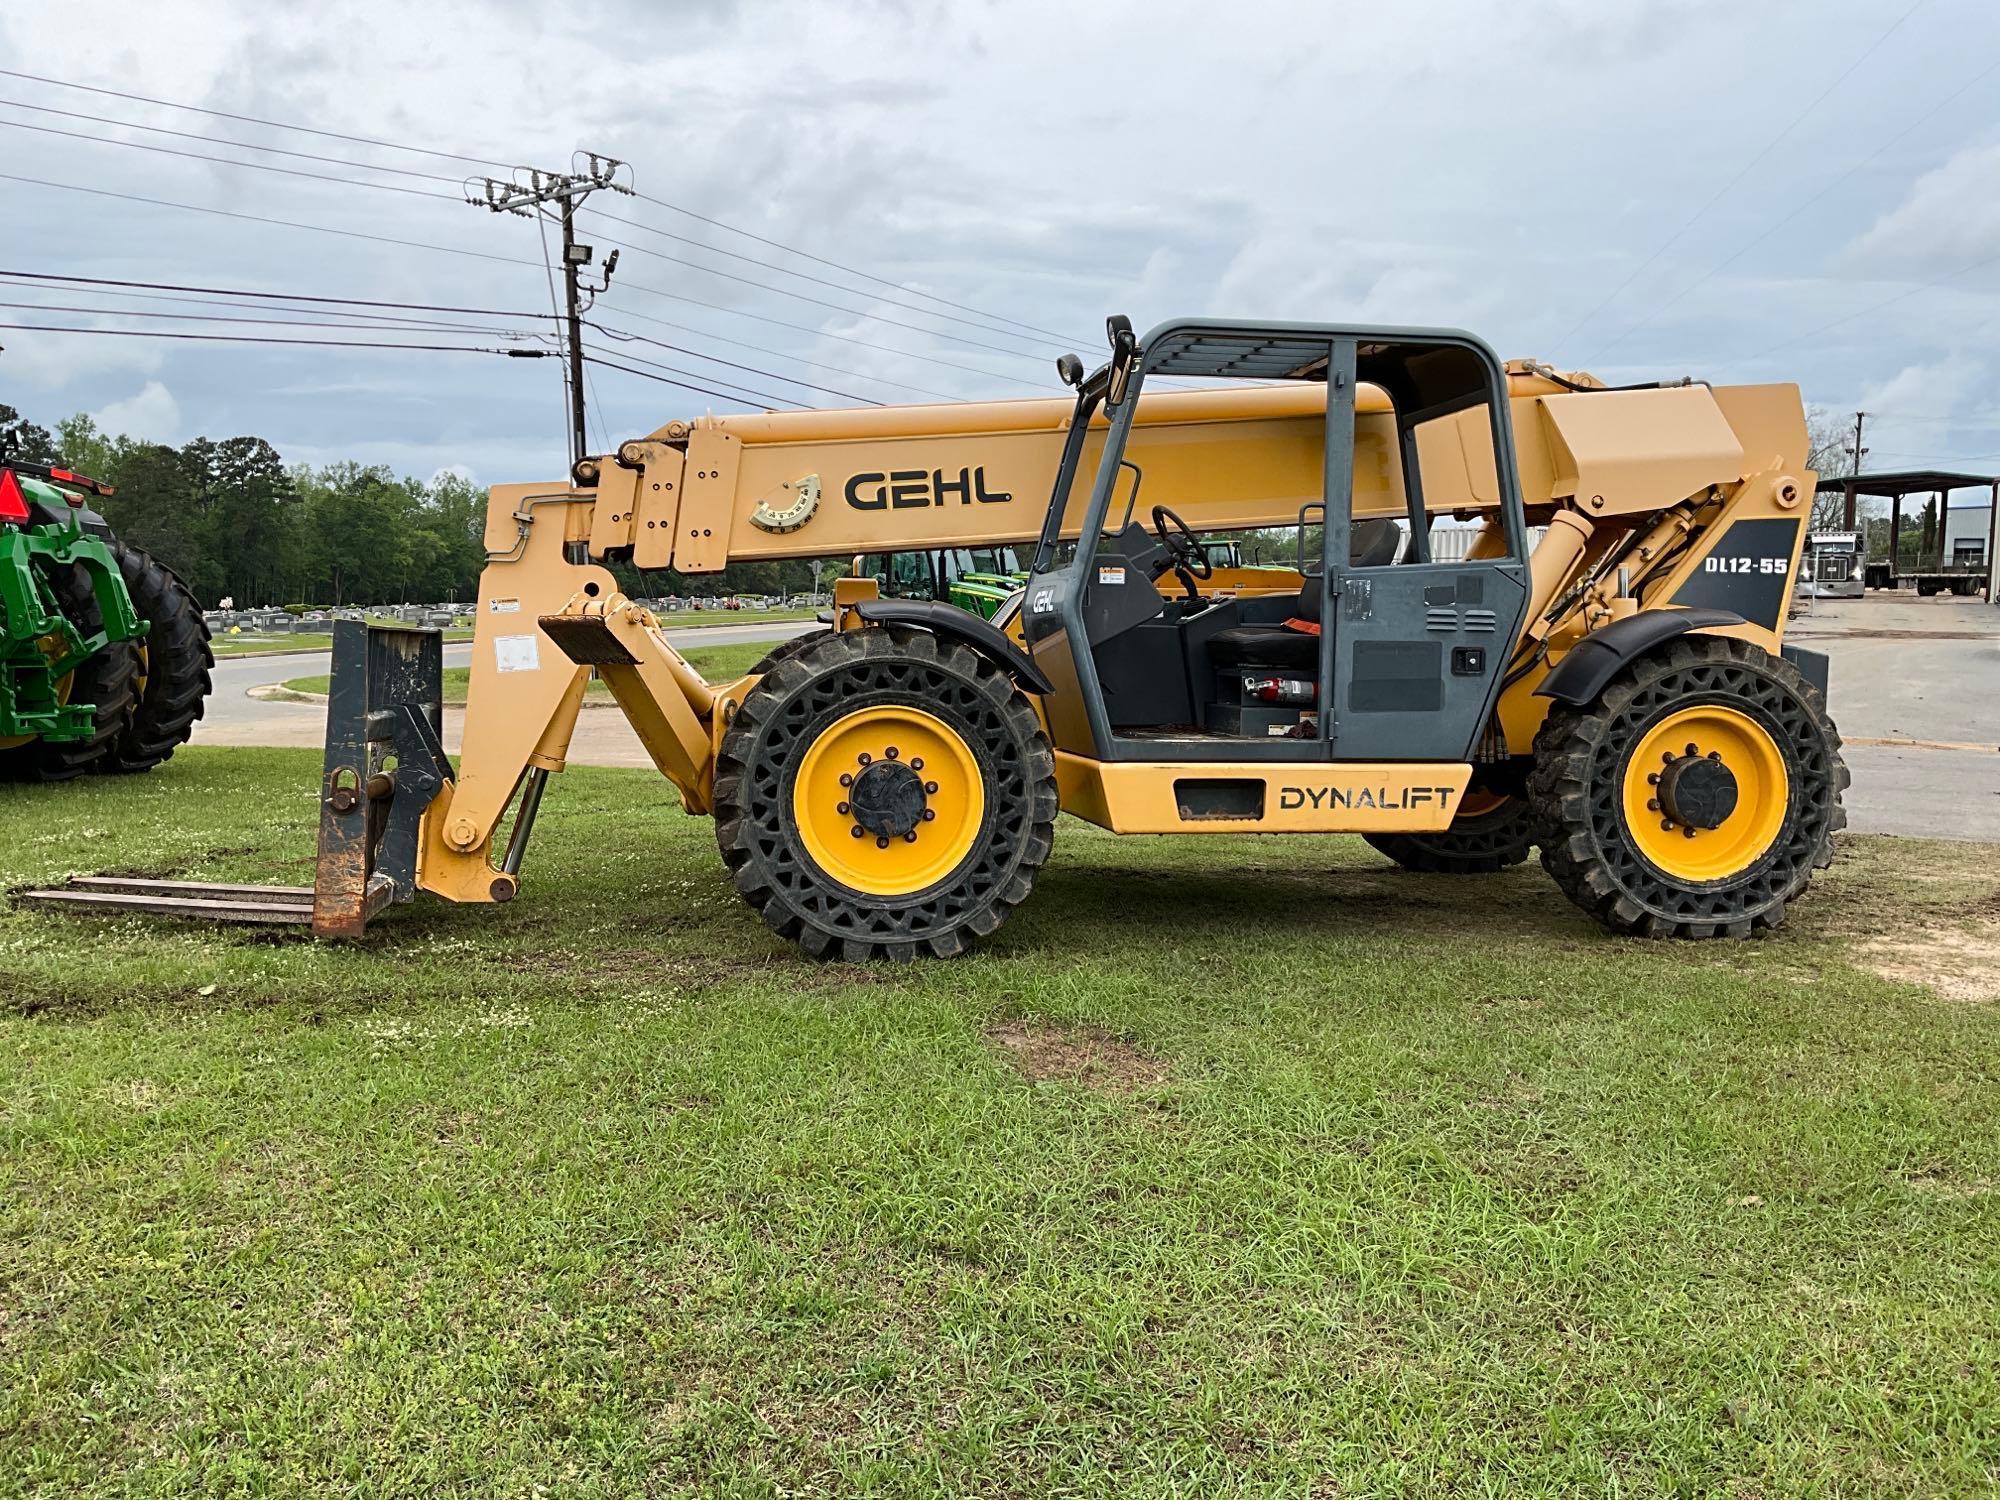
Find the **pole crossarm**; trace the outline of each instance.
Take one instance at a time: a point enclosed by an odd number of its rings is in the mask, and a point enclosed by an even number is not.
[[[493,212],[527,216],[554,211],[562,232],[562,269],[565,286],[564,340],[568,369],[571,471],[587,454],[582,318],[597,296],[608,288],[619,254],[614,250],[604,265],[597,285],[584,284],[581,277],[594,258],[594,246],[576,241],[574,222],[575,209],[593,193],[605,189],[631,196],[634,191],[626,162],[593,152],[578,151],[567,173],[532,167],[515,168],[512,178],[468,177],[464,184],[467,203]]]

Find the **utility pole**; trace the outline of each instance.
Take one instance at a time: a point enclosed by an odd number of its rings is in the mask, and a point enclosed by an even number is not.
[[[1863,457],[1867,451],[1862,442],[1863,426],[1866,413],[1858,410],[1855,415],[1852,445],[1852,464],[1850,470],[1850,480],[1859,477]],[[1844,528],[1852,532],[1856,526],[1856,490],[1851,482],[1846,488]]]
[[[610,254],[595,287],[582,282],[583,270],[591,264],[595,248],[576,239],[574,218],[577,206],[600,188],[631,195],[633,186],[616,178],[624,162],[590,152],[577,152],[570,172],[562,173],[533,168],[516,169],[516,180],[502,181],[493,178],[467,179],[467,202],[500,213],[554,217],[560,225],[565,289],[564,323],[572,472],[588,453],[581,318],[608,287],[619,256],[616,249]]]

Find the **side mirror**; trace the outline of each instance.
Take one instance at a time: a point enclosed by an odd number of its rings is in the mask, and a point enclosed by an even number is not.
[[[1059,378],[1064,385],[1073,388],[1081,387],[1084,377],[1084,367],[1080,358],[1074,353],[1065,353],[1056,360],[1056,368]]]
[[[1107,404],[1114,407],[1121,404],[1125,396],[1137,344],[1129,318],[1122,315],[1110,315],[1106,321],[1107,334],[1112,350],[1106,398]]]

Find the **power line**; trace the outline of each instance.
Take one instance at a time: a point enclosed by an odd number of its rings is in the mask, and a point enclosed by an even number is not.
[[[191,297],[168,294],[126,291],[109,288],[91,288],[88,293],[95,296],[178,305],[302,313],[323,311],[315,307],[295,307],[275,302],[248,302],[218,298]],[[413,327],[450,328],[466,326],[402,314],[361,312],[343,308],[331,310],[330,315],[340,317],[349,327],[376,324]],[[4,280],[5,273],[0,273],[0,290],[17,292],[30,290],[50,295],[83,294],[85,289]],[[518,336],[521,330],[501,329],[508,336]],[[142,309],[132,315],[145,316]]]
[[[371,326],[348,321],[158,312],[140,309],[111,308],[77,305],[0,301],[0,308],[163,320],[234,323],[338,329],[366,328]],[[467,332],[502,338],[527,339],[551,337],[476,325],[418,320],[392,322],[384,331],[437,332]]]
[[[670,379],[663,376],[636,369],[593,355],[585,354],[585,364],[593,364],[642,378],[730,400],[736,399],[718,391],[682,380]],[[759,406],[758,409],[767,411],[771,408]]]
[[[720,304],[709,302],[637,283],[628,278],[621,283],[624,289],[666,299],[690,304],[807,334],[812,337],[830,339],[906,359],[911,359],[991,380],[1032,389],[1040,389],[1026,381],[1000,375],[995,372],[819,329]]]
[[[740,261],[814,284],[854,295],[867,297],[923,315],[948,321],[964,323],[964,319],[910,302],[903,301],[789,268],[779,264],[720,248],[690,237],[678,235],[632,220],[623,219],[600,210],[590,210],[594,214],[633,229],[721,256]],[[981,323],[966,326],[1011,337],[1020,336],[1002,328],[990,328]],[[1059,342],[1054,347],[1067,347]]]
[[[14,120],[0,119],[0,127],[19,129],[92,143],[109,145],[306,179],[449,201],[458,201],[457,196],[398,184],[371,182],[361,179],[345,178],[267,163],[242,161],[138,141],[126,141]]]
[[[327,164],[457,185],[464,179],[415,169],[369,163],[186,131],[8,99],[0,99],[0,104],[11,108],[211,144],[261,152]]]
[[[1918,284],[1840,316],[1733,363],[1747,363],[1757,361],[1806,341],[1841,325],[1956,279],[2000,262],[2000,255],[1993,255],[1969,264],[1946,274]]]
[[[300,229],[385,244],[480,259],[491,262],[534,267],[538,262],[516,257],[404,239],[200,205],[196,205],[68,183],[55,182],[0,171],[0,179],[48,188],[209,214],[249,222]]]
[[[1640,328],[1661,315],[1823,199],[1938,113],[2000,68],[2000,61],[1996,61],[1924,112],[1866,156],[1855,162],[1842,173],[1700,276],[1583,361],[1587,365],[1602,354],[1607,354]]]
[[[813,368],[826,370],[897,389],[948,401],[959,399],[947,393],[892,380],[885,377],[809,359],[658,317],[621,306],[617,311],[622,318],[632,319],[694,335]],[[629,282],[621,282],[621,287],[630,287]],[[696,303],[706,308],[712,304]],[[715,310],[730,311],[717,306]]]
[[[668,374],[697,379],[713,380],[728,395],[739,395],[761,402],[793,407],[809,408],[807,403],[751,389],[709,375],[705,372],[689,371],[635,355],[621,352],[618,357],[621,361]]]
[[[1870,419],[1878,423],[1887,423],[1895,425],[1922,425],[1975,430],[1992,430],[2000,427],[2000,420],[1992,421],[1954,417],[1919,417],[1869,412]]]
[[[142,195],[88,187],[77,184],[56,182],[0,171],[0,180],[13,181],[45,188],[150,205],[180,209],[238,220],[298,229],[408,248],[479,259],[496,263],[542,268],[539,261],[450,246],[439,245],[297,221],[163,199]],[[719,304],[643,286],[629,281],[620,283],[624,287],[669,300],[684,302],[719,312],[732,313],[820,337],[821,331],[747,313]],[[880,352],[894,353],[902,357],[922,360],[992,379],[998,378],[989,373],[920,355],[910,354],[829,333],[822,336],[838,339]],[[813,360],[799,359],[799,363],[830,369],[893,386],[901,384],[881,377],[828,365]],[[703,334],[723,342],[737,344],[782,358],[790,357],[778,351],[768,350],[717,334]],[[627,312],[628,316],[677,328],[686,327],[637,312]],[[903,386],[924,393],[943,397],[943,393],[925,391],[921,388]],[[373,303],[369,305],[405,305],[415,308],[427,306],[422,304],[396,304]],[[440,309],[439,310],[476,311],[472,309]],[[176,284],[156,284],[180,289]],[[140,285],[156,285],[152,283],[133,283]],[[539,316],[531,313],[518,316]]]
[[[114,329],[17,323],[0,323],[0,329],[71,334],[101,335],[197,341],[292,345],[314,347],[393,349],[427,352],[473,353],[518,358],[551,357],[552,350],[506,349],[491,347],[340,340],[146,330]]]
[[[122,201],[179,209],[241,221],[296,229],[400,247],[478,259],[493,263],[540,268],[540,261],[305,222],[31,177],[0,171],[0,180]],[[619,283],[627,290],[770,324],[817,338],[830,339],[904,359],[916,360],[987,379],[1038,390],[1027,382],[942,359],[805,326],[626,280]],[[902,384],[887,378],[801,358],[797,362],[947,399],[958,398]],[[626,315],[672,327],[685,327],[629,311]],[[724,342],[742,344],[720,335],[706,335]],[[777,357],[793,357],[765,349]]]
[[[1073,341],[1062,335],[938,296],[752,232],[645,193],[635,191],[635,196],[641,200],[812,262],[845,272],[896,290],[906,291],[955,309],[1051,338],[1064,345]]]
[[[546,314],[467,306],[404,302],[379,299],[337,297],[322,295],[82,276],[72,274],[0,269],[0,277],[73,283],[102,287],[145,288],[160,291],[208,293],[226,297],[391,308],[403,310],[535,320],[551,316]]]
[[[13,70],[0,69],[2,76],[165,108],[171,108],[250,124],[347,141],[351,143],[485,166],[509,168],[511,164],[467,154],[416,146],[238,114]]]
[[[1847,69],[1807,104],[1692,215],[1617,286],[1579,319],[1557,342],[1550,351],[1551,357],[1656,262],[1718,202],[1746,178],[1794,129],[1838,88],[1897,30],[1928,0],[1913,0],[1912,4],[1885,30],[1870,43]]]
[[[1026,350],[1005,348],[839,304],[651,249],[626,244],[620,248],[705,274],[832,310],[845,315],[904,329],[929,337],[1008,357],[1041,361],[1045,356]],[[595,209],[582,210],[595,217],[623,224],[631,223]]]
[[[776,372],[721,359],[694,349],[608,326],[594,320],[586,320],[589,326],[611,338],[623,342],[638,342],[780,381],[867,405],[878,406],[883,403],[856,394],[821,386]]]
[[[13,78],[53,87],[69,89],[101,97],[112,98],[269,128],[288,131],[382,149],[485,167],[509,169],[511,164],[490,157],[341,132],[227,111],[92,85],[12,69],[0,69],[0,77]],[[652,195],[636,193],[643,201],[807,260],[897,290],[904,291],[951,308],[999,323],[1005,324],[1066,344],[1072,342],[1067,336],[959,302],[894,281],[856,267],[757,234]],[[325,232],[353,234],[357,232],[327,229],[323,226],[296,225],[281,220],[259,219],[258,222],[286,224],[290,227],[316,228]],[[222,213],[227,211],[201,208],[195,205],[170,204],[199,211]],[[33,182],[38,180],[0,174],[0,179]],[[279,148],[254,147],[242,142],[245,149],[275,151]],[[396,171],[400,169],[368,166],[367,170]],[[477,256],[480,252],[458,250],[448,252]],[[513,258],[487,255],[482,258],[507,261]],[[41,182],[37,185],[60,187],[70,185]],[[124,195],[138,201],[163,202],[139,198],[134,195]],[[683,299],[704,306],[715,306],[692,299]],[[422,246],[419,248],[444,249],[448,247]],[[390,240],[386,242],[408,244],[412,242]],[[104,191],[78,188],[79,192]],[[923,391],[918,386],[902,388]],[[897,382],[879,381],[893,386]],[[286,153],[303,156],[307,153]],[[371,238],[357,233],[356,237]],[[254,165],[247,163],[234,163],[238,165]],[[238,215],[249,219],[255,216]],[[872,380],[880,377],[866,376]],[[135,126],[140,129],[154,128]]]

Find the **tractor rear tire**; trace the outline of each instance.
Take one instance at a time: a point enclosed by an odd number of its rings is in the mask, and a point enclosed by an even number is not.
[[[1449,829],[1433,833],[1372,833],[1362,836],[1369,845],[1409,871],[1427,873],[1458,874],[1490,874],[1524,862],[1534,848],[1536,823],[1524,797],[1508,796],[1460,814]]]
[[[130,773],[147,771],[166,761],[190,738],[195,722],[202,718],[214,663],[209,629],[191,592],[175,573],[139,549],[115,540],[111,545],[139,616],[149,622],[149,633],[140,644],[141,672],[133,720],[97,769],[109,772]]]
[[[1850,779],[1820,693],[1789,663],[1745,642],[1686,635],[1625,667],[1588,707],[1556,706],[1537,735],[1529,792],[1544,866],[1572,901],[1614,931],[1653,937],[1740,937],[1782,924],[1787,906],[1833,858],[1833,836],[1846,822],[1840,798]]]
[[[779,661],[742,703],[720,748],[713,791],[717,842],[737,889],[773,931],[816,957],[860,960],[955,956],[994,931],[1029,893],[1051,847],[1058,802],[1053,755],[1029,702],[1000,667],[963,644],[899,626],[823,634]]]
[[[0,781],[56,783],[71,780],[101,767],[132,722],[138,696],[139,652],[133,642],[123,641],[110,643],[74,668],[65,701],[95,704],[92,732],[86,739],[67,741],[35,740],[0,752]],[[89,575],[80,565],[49,574],[53,592],[65,616],[85,635],[96,634],[103,626]]]

